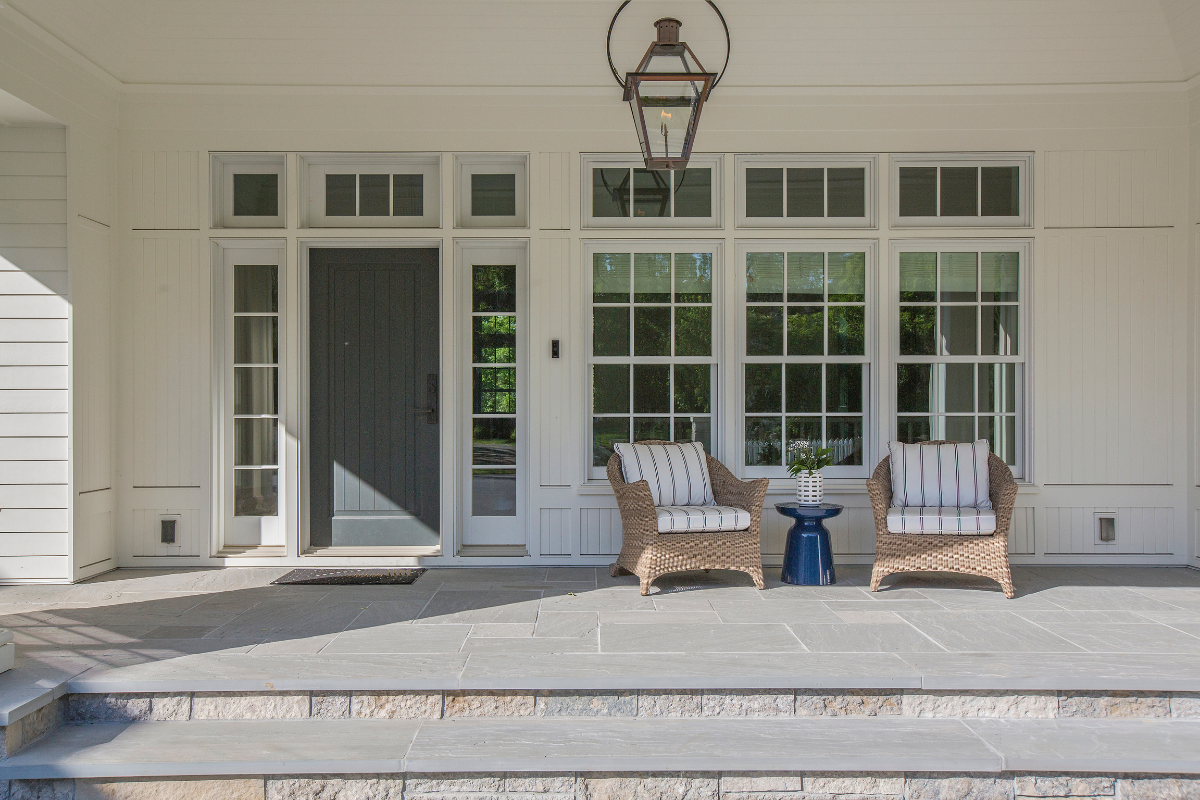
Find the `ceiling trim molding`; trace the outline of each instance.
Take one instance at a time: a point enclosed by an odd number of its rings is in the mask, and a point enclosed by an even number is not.
[[[21,29],[33,35],[43,44],[47,46],[53,51],[101,82],[108,88],[118,92],[124,91],[125,84],[119,79],[97,64],[26,16],[19,11],[0,1],[0,19],[11,21]]]
[[[612,86],[549,86],[541,85],[519,86],[415,86],[180,84],[120,84],[120,89],[128,100],[167,95],[215,95],[257,97],[265,95],[298,97],[327,94],[359,96],[475,96],[483,94],[509,96],[565,96],[602,97],[615,96]],[[936,95],[1013,95],[1106,94],[1126,92],[1165,93],[1187,92],[1197,84],[1200,75],[1186,81],[1054,84],[983,84],[796,86],[723,86],[720,93],[723,97],[751,98],[781,96],[812,97],[833,97],[887,95],[903,96]]]

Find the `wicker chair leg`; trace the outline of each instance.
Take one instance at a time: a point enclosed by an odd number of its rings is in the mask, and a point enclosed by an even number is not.
[[[632,574],[630,571],[621,566],[617,563],[610,564],[610,576],[615,578],[625,575]]]
[[[642,596],[646,596],[650,594],[650,590],[652,579],[650,578],[641,578],[640,585],[640,593]]]
[[[747,570],[747,572],[752,578],[757,589],[762,591],[765,587],[765,585],[761,567],[755,569]]]
[[[876,563],[873,568],[870,586],[870,592],[878,592],[882,581],[889,573],[882,569],[880,564]]]
[[[996,579],[1000,584],[1007,599],[1013,599],[1015,596],[1015,590],[1012,581],[1010,568],[1005,567]]]

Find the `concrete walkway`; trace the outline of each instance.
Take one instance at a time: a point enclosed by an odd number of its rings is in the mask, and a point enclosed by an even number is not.
[[[687,573],[660,579],[652,596],[641,597],[634,578],[611,579],[604,568],[431,569],[414,586],[270,586],[285,568],[172,571],[120,570],[79,586],[0,586],[0,626],[15,632],[17,667],[0,676],[0,724],[69,692],[310,690],[397,689],[880,687],[940,689],[1075,689],[1200,691],[1200,571],[1185,568],[1015,567],[1018,598],[1007,601],[991,582],[944,575],[900,576],[875,595],[866,590],[867,567],[842,566],[836,587],[792,587],[772,579],[760,593],[738,572]]]

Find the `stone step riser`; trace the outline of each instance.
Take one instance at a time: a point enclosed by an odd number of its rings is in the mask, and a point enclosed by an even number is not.
[[[1082,691],[940,691],[872,689],[813,690],[654,690],[616,691],[495,691],[213,692],[121,694],[71,694],[60,700],[62,720],[71,723],[240,719],[435,719],[459,717],[839,717],[848,716],[1067,718],[1200,718],[1200,692]]]
[[[899,800],[906,798],[1000,798],[1022,800],[1037,798],[1151,800],[1200,797],[1200,779],[1195,776],[1165,776],[1066,774],[935,775],[911,773],[593,773],[401,774],[373,776],[268,776],[195,779],[15,780],[0,783],[0,792],[16,800],[31,798],[61,798],[121,800],[168,797],[178,800],[356,800],[618,800],[635,797],[644,800],[871,800]]]

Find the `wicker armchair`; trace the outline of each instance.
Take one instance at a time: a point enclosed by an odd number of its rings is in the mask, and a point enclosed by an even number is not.
[[[911,571],[945,571],[982,576],[998,581],[1008,599],[1015,597],[1008,557],[1008,534],[1017,491],[1016,483],[1007,464],[993,453],[989,455],[989,496],[996,515],[996,532],[987,535],[890,533],[887,528],[887,515],[892,499],[890,456],[882,460],[867,483],[876,525],[876,552],[870,587],[871,591],[878,591],[883,578],[893,573]],[[950,442],[934,441],[921,444],[942,444]]]
[[[768,484],[765,478],[741,482],[722,464],[710,455],[706,457],[716,503],[748,510],[751,519],[750,527],[743,531],[660,534],[653,499],[647,482],[643,480],[628,484],[624,481],[620,456],[614,453],[607,463],[607,473],[615,492],[623,527],[622,553],[610,568],[611,576],[633,573],[639,577],[641,595],[647,595],[653,582],[664,574],[689,570],[729,569],[750,573],[757,588],[764,589],[760,541],[760,520]],[[640,444],[670,444],[660,440],[648,440]]]

